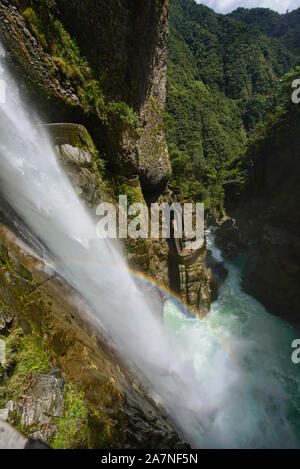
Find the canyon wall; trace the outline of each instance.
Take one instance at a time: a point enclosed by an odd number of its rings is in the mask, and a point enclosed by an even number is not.
[[[300,325],[299,289],[300,279],[300,198],[299,131],[300,127],[299,112],[299,105],[292,103],[290,80],[287,87],[288,99],[286,109],[282,112],[275,115],[258,141],[250,147],[246,156],[246,161],[249,178],[246,189],[243,193],[237,208],[231,211],[231,215],[235,218],[240,229],[239,237],[247,254],[247,263],[245,272],[244,283],[245,288],[262,302],[271,313],[278,315],[298,326]]]
[[[147,206],[152,201],[169,202],[168,180],[170,175],[170,165],[164,133],[163,116],[165,100],[166,62],[168,27],[168,0],[146,0],[117,2],[110,0],[105,2],[49,0],[42,2],[28,0],[2,1],[0,5],[0,38],[7,52],[3,60],[18,82],[21,97],[28,107],[35,109],[45,125],[59,160],[79,195],[94,218],[96,205],[102,200],[117,204],[119,194],[126,194],[130,203],[139,202]],[[128,364],[109,347],[100,330],[92,331],[88,322],[82,320],[82,313],[88,313],[88,306],[56,274],[42,274],[43,261],[36,252],[37,246],[30,245],[23,235],[27,228],[16,229],[22,225],[6,202],[0,188],[1,253],[0,260],[0,337],[6,342],[10,361],[0,365],[0,418],[5,419],[31,438],[41,438],[54,448],[111,447],[183,448],[187,446],[140,383],[128,370]],[[180,265],[171,261],[173,255],[166,240],[129,240],[125,241],[123,248],[130,267],[144,274],[164,288],[172,286],[171,275],[179,275]],[[203,314],[207,313],[210,301],[210,272],[206,270],[204,249],[192,276],[178,292],[197,311],[199,300],[203,297]],[[160,293],[151,280],[145,288],[145,295],[157,296],[158,314],[163,315]]]

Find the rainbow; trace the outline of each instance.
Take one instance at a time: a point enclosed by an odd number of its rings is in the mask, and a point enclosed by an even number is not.
[[[165,300],[173,303],[181,313],[191,320],[198,321],[202,326],[206,327],[219,345],[224,350],[231,360],[235,362],[236,366],[240,367],[239,365],[233,357],[231,349],[218,335],[210,325],[206,318],[202,318],[193,311],[182,299],[179,295],[166,286],[158,283],[157,281],[147,274],[129,267],[124,262],[124,265],[116,267],[115,265],[105,264],[99,264],[99,262],[81,262],[75,261],[56,263],[47,261],[47,263],[41,262],[35,266],[42,271],[50,268],[58,273],[61,273],[56,267],[69,266],[90,266],[94,268],[108,269],[116,271],[116,270],[120,271],[128,272],[133,279],[136,279],[157,289]]]

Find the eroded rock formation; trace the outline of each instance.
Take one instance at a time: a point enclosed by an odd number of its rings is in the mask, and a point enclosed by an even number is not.
[[[125,193],[131,202],[140,202],[147,206],[150,201],[169,202],[166,186],[170,173],[170,167],[163,126],[163,114],[165,98],[166,56],[168,25],[168,0],[126,1],[121,4],[114,2],[65,1],[59,0],[39,3],[29,0],[4,1],[0,2],[0,37],[8,53],[5,60],[20,86],[22,100],[37,109],[44,121],[59,160],[76,191],[94,217],[97,204],[102,200],[116,204],[120,193]],[[43,439],[56,448],[116,447],[121,448],[185,448],[184,443],[138,381],[128,370],[121,357],[113,352],[100,331],[89,325],[89,308],[73,290],[52,272],[44,271],[39,240],[28,246],[16,228],[22,225],[5,201],[5,194],[1,194],[0,206],[0,332],[7,346],[9,360],[0,366],[1,391],[0,398],[1,417],[17,426],[28,436]],[[166,287],[172,286],[172,277],[169,246],[166,240],[129,240],[125,242],[124,251],[131,268],[155,279],[156,284]],[[197,308],[201,301],[206,313],[210,302],[210,273],[206,271],[204,250],[194,266],[189,266],[186,283],[179,292],[185,302]],[[145,291],[153,298],[155,294],[161,309],[162,302],[157,289],[149,284]],[[53,399],[60,402],[59,409],[52,405]],[[77,421],[74,415],[74,407],[79,413]]]
[[[300,325],[299,289],[300,279],[300,220],[299,216],[300,192],[299,180],[300,176],[299,153],[299,107],[289,101],[288,110],[267,128],[268,134],[249,149],[247,156],[249,160],[249,181],[248,186],[237,206],[231,212],[239,227],[238,238],[245,248],[247,253],[247,262],[244,281],[245,288],[260,300],[270,312],[282,317],[296,325]]]
[[[0,366],[3,418],[22,429],[27,436],[34,438],[39,437],[56,447],[84,448],[89,447],[151,447],[155,448],[184,447],[183,443],[169,425],[163,411],[156,406],[137,379],[131,375],[119,356],[114,353],[103,337],[100,329],[90,327],[88,317],[92,318],[92,313],[84,302],[63,280],[41,268],[41,260],[5,226],[0,225],[0,283],[1,305],[7,311],[14,311],[13,325],[7,329],[4,336],[7,346],[6,363]]]

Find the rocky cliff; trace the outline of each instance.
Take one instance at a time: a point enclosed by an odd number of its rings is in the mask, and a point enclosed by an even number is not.
[[[152,0],[135,2],[124,2],[120,5],[113,1],[105,2],[80,1],[76,2],[58,1],[35,2],[30,0],[17,0],[12,2],[0,1],[1,38],[12,56],[14,72],[19,72],[19,77],[26,78],[26,92],[33,101],[46,121],[60,122],[65,121],[86,124],[100,152],[111,170],[126,175],[139,174],[144,190],[159,193],[166,183],[170,174],[169,158],[163,130],[163,112],[165,100],[166,58],[168,27],[168,0]]]
[[[38,111],[44,122],[60,163],[92,216],[99,201],[117,203],[119,194],[126,194],[130,203],[139,202],[147,206],[150,201],[169,202],[169,191],[166,187],[170,172],[170,167],[163,126],[163,114],[165,99],[166,55],[168,28],[168,0],[126,1],[122,2],[60,1],[2,0],[0,4],[0,38],[7,52],[5,62],[18,82],[23,101]],[[99,330],[92,331],[86,318],[88,307],[74,291],[53,273],[45,273],[38,240],[30,243],[23,233],[27,230],[6,203],[2,193],[0,204],[1,237],[0,246],[0,336],[6,347],[7,359],[0,367],[0,417],[31,438],[41,438],[54,448],[113,447],[184,448],[185,444],[167,421],[166,417],[131,373],[122,357],[113,352]],[[197,308],[202,300],[202,314],[208,311],[211,292],[211,276],[205,265],[205,248],[196,263],[185,268],[186,280],[175,286],[172,281],[182,270],[166,240],[139,240],[125,240],[124,252],[131,268],[155,279],[155,283],[164,287],[174,287],[186,302]],[[158,314],[162,314],[159,290],[148,282],[144,293],[157,297]]]
[[[164,135],[163,116],[165,97],[167,39],[168,35],[168,0],[152,0],[133,2],[126,1],[117,6],[116,2],[72,2],[51,0],[37,3],[30,0],[0,1],[0,27],[1,39],[9,52],[6,59],[7,64],[22,85],[22,97],[35,107],[46,123],[67,122],[85,125],[93,139],[94,175],[90,175],[85,188],[77,187],[78,193],[90,191],[88,204],[92,206],[101,197],[116,202],[120,193],[126,193],[130,202],[168,201],[168,191],[164,192],[170,173],[169,159]],[[170,287],[170,256],[168,244],[164,241],[140,241],[126,243],[127,258],[132,266],[156,278],[159,284]],[[92,179],[98,184],[98,197],[92,201],[91,184]],[[80,169],[69,162],[66,169],[69,174]],[[87,173],[85,168],[81,168],[77,179]],[[68,136],[65,136],[63,146],[68,143]],[[131,182],[138,180],[138,188]],[[206,295],[209,303],[210,294],[207,290]],[[200,282],[193,289],[201,287]],[[65,146],[62,151],[69,151]],[[79,146],[85,145],[79,141]]]
[[[43,119],[59,161],[88,210],[95,216],[95,208],[101,200],[117,204],[119,194],[126,194],[130,203],[170,202],[170,190],[167,186],[170,168],[164,133],[163,114],[165,101],[166,57],[168,29],[168,0],[126,1],[121,4],[111,1],[105,2],[50,0],[38,3],[30,0],[17,0],[10,2],[3,0],[0,4],[0,38],[7,52],[5,62],[18,82],[22,98],[27,105],[35,108]],[[1,270],[2,275],[0,333],[9,351],[9,360],[1,369],[1,416],[31,438],[42,438],[54,447],[174,447],[185,446],[168,423],[161,409],[157,408],[142,387],[129,372],[121,357],[116,356],[98,331],[92,334],[87,321],[82,319],[82,312],[89,310],[72,290],[54,275],[41,277],[37,244],[28,245],[28,239],[22,238],[23,229],[18,230],[22,222],[16,220],[2,193],[0,208],[3,236]],[[205,315],[215,292],[210,270],[206,268],[206,247],[185,266],[168,240],[130,239],[124,242],[124,253],[131,268],[153,279],[156,285],[174,290],[191,309]],[[157,298],[157,312],[162,315],[161,291],[149,281],[141,283],[146,295]],[[28,362],[25,354],[32,348],[33,352]],[[59,400],[59,409],[53,403]]]
[[[84,2],[80,1],[70,2],[66,0],[57,0],[57,5],[60,12],[59,16],[68,30],[76,39],[82,52],[89,60],[100,79],[104,90],[109,99],[117,101],[125,100],[138,114],[140,128],[136,146],[130,156],[134,168],[140,176],[143,188],[147,191],[154,192],[156,185],[159,189],[166,183],[170,174],[168,155],[163,128],[163,113],[166,96],[166,66],[168,23],[168,8],[169,0],[151,0],[132,2],[128,0],[117,4],[114,0],[94,2],[88,0]],[[109,138],[110,151],[114,142]],[[92,13],[87,16],[86,11]],[[114,135],[108,136],[114,139]]]
[[[286,78],[286,86],[283,90],[287,95],[286,103],[283,109],[274,114],[266,126],[262,128],[259,138],[250,146],[245,158],[245,166],[249,175],[248,181],[237,206],[229,212],[236,220],[241,231],[235,230],[235,235],[230,234],[230,239],[233,244],[238,245],[246,250],[248,259],[245,273],[244,284],[247,290],[263,302],[269,311],[286,319],[296,325],[300,325],[299,291],[300,275],[300,224],[299,211],[300,197],[299,182],[300,176],[299,153],[299,134],[300,124],[298,104],[293,104],[291,99],[292,89],[291,84],[294,79],[299,77],[299,67]]]
[[[66,283],[53,272],[42,268],[43,259],[2,223],[0,229],[0,336],[6,347],[5,361],[0,361],[0,419],[7,421],[28,437],[35,439],[39,438],[56,448],[166,448],[185,447],[168,422],[163,412],[154,402],[138,381],[129,371],[122,358],[112,351],[99,329],[89,326],[89,307]],[[1,434],[0,447],[5,439]]]

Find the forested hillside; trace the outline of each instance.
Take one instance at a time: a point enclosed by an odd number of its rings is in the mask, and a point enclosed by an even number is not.
[[[174,182],[184,188],[185,193],[205,202],[207,209],[215,209],[219,214],[223,210],[224,182],[244,177],[241,158],[247,148],[249,137],[254,139],[257,132],[257,125],[266,121],[271,110],[281,104],[279,91],[280,80],[297,62],[297,43],[294,39],[299,27],[296,19],[300,10],[284,15],[280,15],[265,9],[246,10],[241,8],[229,15],[217,14],[209,8],[198,4],[193,0],[173,0],[171,11],[171,29],[168,60],[168,85],[166,127],[173,169]]]
[[[280,39],[281,43],[283,44],[296,55],[300,55],[300,9],[294,10],[283,15],[269,9],[259,8],[248,9],[242,8],[237,9],[228,16],[247,23],[257,28],[263,33],[275,38]]]

